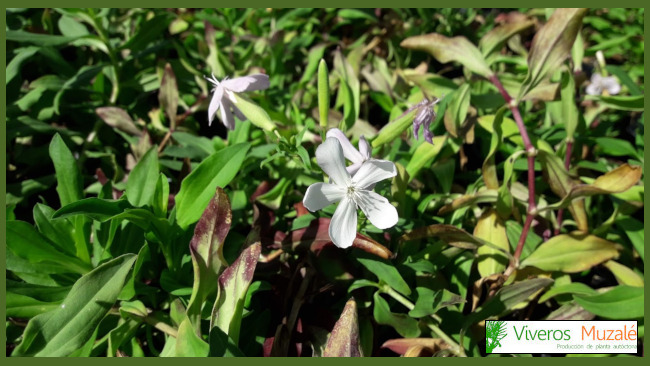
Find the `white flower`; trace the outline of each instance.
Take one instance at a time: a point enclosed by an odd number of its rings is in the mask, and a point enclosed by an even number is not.
[[[604,89],[607,91],[609,95],[615,95],[619,93],[621,89],[621,87],[617,80],[615,76],[605,77],[602,76],[598,73],[593,73],[589,84],[586,89],[586,93],[590,95],[601,95]]]
[[[357,218],[357,209],[360,207],[372,224],[381,229],[386,229],[396,225],[398,218],[397,210],[382,196],[370,190],[379,181],[396,176],[396,168],[392,162],[372,159],[362,163],[355,175],[352,178],[346,169],[342,146],[338,138],[328,138],[316,150],[317,161],[321,168],[330,178],[330,183],[315,183],[308,187],[303,200],[304,207],[313,212],[336,202],[340,202],[332,218],[329,228],[329,235],[335,245],[341,248],[351,247],[356,236]]]
[[[353,176],[359,169],[364,162],[370,160],[377,160],[371,158],[372,149],[366,139],[362,136],[360,137],[358,145],[360,150],[355,149],[349,140],[342,131],[337,128],[333,128],[328,131],[326,137],[329,138],[335,138],[340,142],[345,158],[354,164],[352,164],[346,168],[349,174]]]
[[[233,111],[241,121],[247,119],[234,104],[236,100],[233,93],[237,93],[267,89],[270,85],[268,75],[262,74],[255,74],[247,76],[232,79],[224,78],[220,83],[213,74],[211,78],[205,78],[214,86],[212,99],[210,103],[208,111],[209,121],[210,126],[218,110],[221,107],[220,117],[224,125],[230,130],[234,130],[235,126]]]

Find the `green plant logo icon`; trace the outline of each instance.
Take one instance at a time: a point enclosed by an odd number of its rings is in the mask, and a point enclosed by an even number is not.
[[[494,349],[501,346],[500,342],[507,334],[506,324],[505,321],[486,321],[486,353],[492,353]]]

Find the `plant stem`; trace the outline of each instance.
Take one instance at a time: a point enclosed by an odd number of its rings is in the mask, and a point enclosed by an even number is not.
[[[528,189],[529,193],[528,208],[524,226],[515,251],[514,257],[504,274],[510,275],[518,265],[520,256],[534,217],[536,214],[535,191],[535,176],[534,167],[536,151],[531,142],[519,110],[517,101],[513,99],[505,89],[496,75],[492,75],[488,78],[497,88],[505,100],[513,116],[523,140],[528,159]]]
[[[457,356],[466,357],[464,349],[455,341],[445,333],[436,325],[429,321],[427,321],[426,324],[434,333],[445,341],[451,347],[451,351]],[[408,309],[411,310],[415,307],[413,303],[405,297],[393,289],[389,286],[386,285],[382,287],[381,286],[380,291],[387,294],[399,302]],[[432,314],[431,317],[433,318],[435,314]]]
[[[570,161],[573,148],[573,141],[571,140],[567,140],[566,152],[565,159],[565,169],[569,169],[570,165]],[[563,216],[564,209],[560,209],[558,210],[557,219],[557,226],[554,233],[555,235],[559,235],[560,233]]]

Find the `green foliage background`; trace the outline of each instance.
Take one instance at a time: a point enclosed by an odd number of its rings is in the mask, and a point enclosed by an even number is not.
[[[211,10],[81,9],[7,9],[7,195],[7,354],[65,356],[286,356],[336,355],[485,356],[485,319],[639,319],[639,339],[643,339],[644,58],[643,9],[593,9],[558,22],[551,9],[226,9]],[[300,205],[307,186],[324,180],[313,154],[328,128],[342,128],[355,144],[362,134],[373,144],[373,157],[395,161],[399,176],[375,188],[396,206],[401,218],[395,227],[382,232],[362,217],[354,249],[343,250],[330,246],[327,230],[335,205],[311,214]],[[270,89],[240,96],[240,107],[248,119],[229,132],[217,119],[208,127],[207,108],[212,92],[204,76],[235,77],[260,72],[270,75]],[[432,126],[434,145],[415,139],[410,129],[413,115],[402,113],[425,98],[440,98]],[[622,89],[619,95],[586,95],[585,88],[594,72],[616,77]],[[534,149],[533,177],[535,212],[529,204],[528,162],[515,110],[519,111]],[[550,46],[534,38],[550,22],[579,35]],[[518,103],[508,106],[493,76]],[[559,62],[541,61],[540,52],[556,52]]]

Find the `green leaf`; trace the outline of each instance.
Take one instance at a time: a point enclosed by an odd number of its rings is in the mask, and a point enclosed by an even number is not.
[[[538,302],[543,303],[558,295],[569,294],[592,295],[598,292],[587,285],[582,283],[576,282],[564,285],[554,286],[546,292],[539,298]]]
[[[86,273],[91,269],[90,265],[73,256],[58,251],[52,243],[35,230],[33,226],[26,222],[22,221],[10,221],[6,223],[7,249],[14,255],[27,261],[33,265],[45,264],[59,269],[58,273],[77,273],[82,274]]]
[[[34,221],[40,232],[46,237],[53,242],[59,251],[71,255],[75,255],[76,249],[74,245],[75,240],[74,235],[74,227],[70,221],[66,219],[59,219],[55,220],[52,218],[55,211],[50,207],[40,203],[38,203],[34,206],[33,211]]]
[[[83,181],[81,172],[72,153],[58,133],[54,135],[49,147],[49,153],[54,165],[57,181],[57,191],[59,195],[61,207],[77,201],[83,198]]]
[[[58,46],[67,44],[79,37],[70,37],[55,35],[36,33],[27,32],[20,30],[6,30],[6,41],[12,41],[22,43],[29,43],[34,44],[38,46]]]
[[[81,347],[92,335],[96,328],[115,302],[130,269],[137,256],[132,254],[126,254],[102,265],[80,278],[72,288],[59,308],[55,310],[37,316],[30,320],[23,335],[23,340],[13,351],[12,356],[43,356],[56,357],[65,356]]]
[[[330,105],[330,97],[329,82],[328,69],[325,60],[321,59],[318,68],[318,103],[320,122],[320,127],[328,127],[328,117]]]
[[[517,99],[520,100],[539,85],[559,67],[569,55],[577,35],[582,23],[582,19],[586,13],[588,9],[579,9],[557,8],[546,24],[538,31],[533,40],[530,52],[528,58],[528,64],[529,70],[521,88]]]
[[[143,134],[140,130],[135,124],[129,115],[126,111],[120,108],[116,107],[100,107],[95,110],[96,114],[108,125],[119,130],[127,133],[134,136],[140,136]]]
[[[402,277],[399,272],[390,262],[365,253],[358,253],[357,258],[362,265],[371,272],[376,275],[378,279],[384,282],[397,291],[405,295],[411,295],[411,290],[408,285]]]
[[[9,84],[10,81],[19,74],[22,63],[32,57],[35,53],[39,51],[39,47],[30,46],[15,50],[16,54],[6,66],[6,84]]]
[[[374,297],[373,315],[378,324],[387,325],[391,326],[401,335],[406,338],[411,338],[418,337],[421,332],[418,325],[418,321],[404,314],[391,312],[388,302],[381,297],[379,292],[375,292]]]
[[[411,126],[416,113],[418,109],[413,109],[413,110],[399,117],[395,120],[385,125],[380,131],[378,135],[372,142],[372,146],[376,148],[386,143],[393,141],[397,138],[407,129]]]
[[[444,147],[447,140],[447,135],[437,136],[432,139],[433,144],[425,143],[421,143],[413,154],[406,167],[406,170],[410,179],[414,179],[419,172],[426,166],[431,163]],[[374,140],[373,145],[374,147]]]
[[[185,318],[179,327],[175,347],[175,357],[207,357],[210,351],[210,345],[201,339],[195,332],[191,322],[190,322],[189,318]]]
[[[209,341],[209,357],[243,357],[245,356],[241,350],[237,346],[235,342],[225,333],[218,327],[214,327],[210,332]]]
[[[239,109],[246,118],[251,121],[254,125],[267,131],[272,131],[277,128],[275,124],[266,111],[258,105],[246,97],[243,96],[238,93],[232,93],[235,99],[234,103],[235,107]]]
[[[136,28],[137,30],[133,36],[119,48],[124,49],[129,49],[133,51],[133,53],[144,50],[149,43],[163,38],[164,32],[173,18],[172,14],[168,12],[163,12],[147,20]]]
[[[261,245],[258,241],[242,251],[242,252],[235,262],[230,265],[219,277],[219,294],[217,300],[214,305],[211,318],[211,328],[218,327],[237,343],[239,337],[244,301],[249,286],[253,278],[254,273],[261,250]]]
[[[79,86],[90,86],[91,79],[95,77],[99,73],[100,73],[105,66],[104,64],[99,64],[95,65],[90,65],[82,66],[73,77],[67,80],[60,89],[55,96],[53,104],[54,112],[59,114],[59,108],[61,99],[65,91],[72,88]]]
[[[346,304],[340,317],[333,328],[322,355],[324,357],[362,357],[363,353],[360,346],[359,327],[357,312],[357,307],[354,298],[351,298]]]
[[[574,296],[575,301],[586,310],[599,316],[610,319],[619,319],[624,320],[644,317],[644,287],[616,286],[612,290],[599,294],[590,296],[578,295]]]
[[[568,195],[570,192],[578,183],[569,173],[566,169],[563,162],[560,158],[553,154],[544,150],[539,150],[537,156],[542,166],[544,175],[552,190],[556,195],[562,198]],[[583,200],[576,200],[571,202],[568,207],[576,223],[579,230],[584,232],[588,232],[588,225],[587,216]]]
[[[126,187],[126,196],[130,204],[135,207],[141,207],[147,205],[151,205],[153,196],[155,192],[159,172],[158,157],[158,150],[157,146],[153,146],[138,162],[129,175]]]
[[[639,254],[642,260],[644,260],[644,224],[641,222],[631,217],[621,217],[616,220],[615,225],[625,232],[632,244],[634,248]]]
[[[43,313],[53,310],[59,307],[60,301],[54,302],[43,302],[28,296],[18,294],[8,291],[6,294],[6,317],[31,318]]]
[[[548,278],[535,278],[504,286],[492,297],[467,317],[462,328],[466,328],[472,324],[485,319],[491,316],[503,314],[511,311],[520,304],[528,301],[541,290],[551,285],[554,281]]]
[[[600,153],[603,155],[622,157],[627,156],[636,158],[639,157],[639,154],[631,143],[625,140],[615,138],[607,137],[599,137],[595,139],[595,140],[600,149]]]
[[[505,112],[507,108],[502,106],[491,119],[492,121],[491,127],[493,132],[492,133],[489,152],[483,164],[482,169],[483,179],[488,189],[499,189],[499,184],[498,177],[496,172],[495,159],[495,155],[498,148],[502,143],[503,139],[503,129],[502,125]]]
[[[479,42],[479,48],[483,56],[487,58],[501,48],[509,38],[529,28],[535,24],[534,21],[526,19],[527,20],[520,20],[503,24],[495,27],[484,35]]]
[[[161,107],[165,112],[170,124],[172,130],[175,129],[179,95],[175,74],[171,66],[168,62],[165,66],[160,84],[160,88],[158,96],[159,102]]]
[[[470,104],[470,83],[465,83],[455,91],[448,97],[451,99],[445,111],[444,120],[445,127],[452,137],[460,137],[461,127],[466,119]]]
[[[84,215],[100,222],[104,222],[117,215],[122,213],[127,209],[132,207],[126,199],[112,200],[107,200],[92,197],[74,202],[63,207],[55,212],[52,217],[53,219],[70,217],[77,215]]]
[[[532,254],[522,261],[521,267],[533,266],[546,271],[561,271],[567,273],[574,273],[583,271],[618,256],[618,251],[615,244],[608,241],[592,235],[588,235],[577,233],[572,234],[567,234],[557,235],[538,247]]]
[[[410,37],[401,42],[401,46],[405,48],[424,51],[429,53],[441,63],[446,63],[452,61],[459,62],[473,72],[485,77],[489,77],[493,74],[483,56],[477,47],[464,37],[460,36],[449,38],[437,33],[423,35]]]
[[[202,213],[207,206],[217,187],[224,187],[237,175],[251,144],[245,143],[225,148],[217,152],[206,159],[182,181],[180,191],[175,197],[177,222],[182,228],[186,228],[199,219]]]

